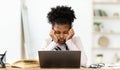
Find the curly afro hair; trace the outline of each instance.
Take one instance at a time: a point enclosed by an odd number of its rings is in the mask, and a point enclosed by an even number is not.
[[[75,19],[76,19],[74,12],[71,8],[72,7],[62,6],[58,6],[55,8],[51,8],[51,10],[48,14],[47,17],[50,24],[54,25],[55,23],[59,24],[63,24],[61,25],[66,24],[72,25],[72,23],[74,20]]]

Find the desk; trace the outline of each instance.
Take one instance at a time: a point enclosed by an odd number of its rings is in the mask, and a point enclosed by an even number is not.
[[[107,69],[101,69],[103,68],[99,69],[100,68],[96,69],[84,68],[79,68],[81,69],[77,68],[70,68],[72,69],[66,68],[48,68],[50,69],[46,68],[0,68],[0,70],[120,70],[120,68],[117,68],[113,69],[115,68]]]
[[[29,68],[12,68],[9,64],[5,66],[7,67],[5,68],[0,68],[0,70],[120,70],[120,66],[119,68],[108,68],[110,69],[106,68],[107,69],[103,68],[95,68],[97,69],[93,68],[82,68],[84,67],[78,68],[41,68],[37,66],[38,67],[32,68],[33,67]]]

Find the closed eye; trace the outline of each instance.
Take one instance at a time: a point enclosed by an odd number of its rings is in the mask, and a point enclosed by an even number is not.
[[[68,31],[65,31],[64,34],[68,34]]]
[[[62,32],[58,31],[55,31],[55,34],[60,34]]]

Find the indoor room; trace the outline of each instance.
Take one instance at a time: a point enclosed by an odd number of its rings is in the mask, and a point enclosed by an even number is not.
[[[46,38],[50,37],[53,44],[58,44],[56,45],[61,46],[62,42],[64,42],[66,48],[66,44],[68,47],[68,52],[76,51],[80,51],[80,53],[75,58],[79,57],[78,66],[80,67],[73,69],[75,68],[67,67],[61,67],[53,67],[53,70],[60,69],[64,70],[71,69],[75,70],[79,69],[88,70],[96,70],[100,69],[111,70],[116,69],[120,70],[120,17],[120,0],[1,0],[0,3],[0,35],[0,70],[9,69],[11,70],[15,68],[22,68],[21,70],[28,68],[32,69],[32,70],[36,69],[37,70],[49,70],[49,68],[45,69],[41,67],[40,63],[42,62],[41,57],[39,51],[50,51],[49,53],[53,52],[55,53],[60,51],[52,50],[51,47],[44,47],[45,49],[43,50],[43,44],[46,39]],[[55,31],[55,36],[58,38],[58,34],[59,36],[61,34],[56,31],[58,24],[58,28],[60,28],[59,32],[66,29],[62,29],[62,27],[64,28],[68,28],[63,26],[65,24],[61,24],[64,20],[61,19],[60,20],[56,19],[58,17],[55,17],[55,21],[51,21],[54,17],[54,14],[48,13],[53,10],[53,12],[56,7],[56,10],[58,5],[59,7],[57,8],[66,8],[66,7],[73,11],[74,11],[73,15],[75,15],[74,20],[70,22],[70,27],[69,30],[66,35],[69,34],[70,30],[72,31],[72,34],[67,40],[65,36],[65,40],[61,38],[62,39],[57,39],[57,43],[51,35],[51,30]],[[55,16],[60,15],[58,16],[66,18],[64,17],[70,18],[69,16],[61,15],[61,12],[60,14],[55,14]],[[68,19],[65,20],[66,25],[68,25],[69,23]],[[65,54],[61,55],[60,56],[60,60],[62,63],[62,56]],[[77,41],[73,40],[75,36],[76,36],[80,37],[75,39]],[[67,60],[69,60],[69,56],[65,56]],[[49,55],[48,59],[54,59],[50,57],[50,54]],[[51,19],[50,20],[50,16],[53,16]],[[74,45],[70,47],[69,46],[69,45]],[[70,56],[72,57],[70,58],[75,57],[70,55]],[[64,11],[66,10],[62,11],[65,15]],[[57,13],[61,10],[58,10]],[[47,42],[46,46],[49,43]],[[65,51],[63,50],[63,52],[67,52]],[[74,48],[77,47],[78,49]],[[72,13],[70,13],[66,12],[70,14]],[[85,65],[84,63],[85,60]]]

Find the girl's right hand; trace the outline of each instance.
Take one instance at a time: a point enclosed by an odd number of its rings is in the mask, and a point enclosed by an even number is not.
[[[52,39],[55,43],[58,43],[58,39],[56,35],[55,36],[55,31],[52,29],[51,28],[50,34],[49,34]]]

